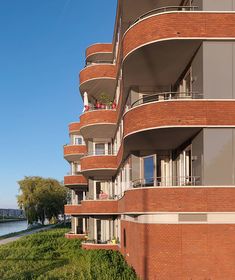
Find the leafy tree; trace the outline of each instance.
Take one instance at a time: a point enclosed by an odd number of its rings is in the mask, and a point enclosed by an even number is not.
[[[57,219],[59,214],[63,214],[64,208],[64,204],[66,204],[67,190],[61,183],[54,179],[38,177],[26,177],[18,182],[20,189],[20,193],[17,198],[18,200],[18,205],[25,210],[26,215],[29,223],[31,224],[40,220],[44,224],[45,219],[51,220],[53,219]]]

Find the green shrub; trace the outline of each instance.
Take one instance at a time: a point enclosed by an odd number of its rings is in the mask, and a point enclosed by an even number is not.
[[[133,280],[137,278],[133,270],[128,266],[120,253],[111,251],[99,250],[90,251],[82,250],[80,240],[69,240],[63,237],[68,228],[59,228],[38,233],[24,237],[15,242],[0,246],[0,279],[3,280],[63,280],[73,280],[77,279],[82,280]]]

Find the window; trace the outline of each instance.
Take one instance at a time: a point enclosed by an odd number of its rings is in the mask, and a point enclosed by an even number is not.
[[[155,156],[150,156],[143,158],[143,166],[145,186],[152,186],[154,185],[155,169]]]
[[[103,143],[99,143],[97,144],[96,142],[95,147],[95,154],[98,155],[104,155],[105,153],[105,144]]]
[[[99,197],[101,190],[101,182],[97,181],[96,183],[95,181],[96,189],[96,198],[94,199],[99,199]]]
[[[126,230],[124,228],[123,233],[123,238],[124,248],[126,248]]]
[[[83,143],[83,138],[81,137],[74,137],[74,145],[82,145]]]
[[[178,89],[179,94],[180,92],[180,97],[190,96],[192,92],[192,69],[190,68],[187,73],[186,73],[184,77],[179,84]]]

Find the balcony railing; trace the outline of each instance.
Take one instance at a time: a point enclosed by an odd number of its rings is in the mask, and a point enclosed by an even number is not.
[[[84,113],[94,111],[115,111],[116,109],[116,103],[113,103],[109,105],[100,104],[100,106],[95,105],[91,104],[84,106],[83,114]]]
[[[115,245],[120,243],[119,238],[113,238],[113,239],[111,238],[107,240],[104,241],[92,239],[89,239],[89,235],[87,240],[86,238],[83,242],[85,244],[95,244],[99,245],[97,244],[110,245]]]
[[[98,60],[94,62],[88,62],[90,61],[86,62],[85,67],[92,66],[90,65],[104,64],[113,64],[113,61],[111,60]]]
[[[201,99],[203,98],[203,94],[196,92],[165,92],[153,94],[153,92],[141,92],[146,95],[133,103],[132,102],[131,108],[144,104],[158,101],[171,100],[178,100],[197,99]]]
[[[113,150],[107,150],[103,151],[102,150],[98,151],[91,151],[84,154],[84,158],[86,156],[115,156],[118,154]]]
[[[139,179],[132,181],[132,186],[133,188],[152,187],[162,187],[181,186],[196,186],[200,185],[200,177],[198,176],[180,176],[174,177],[159,177],[153,178]]]
[[[120,198],[116,195],[113,195],[105,193],[101,193],[103,194],[98,194],[95,196],[93,195],[86,197],[86,200],[92,200],[96,201],[99,200],[97,201],[104,200],[117,200]]]
[[[130,26],[131,26],[143,19],[149,16],[161,13],[175,11],[193,11],[198,10],[199,7],[197,6],[166,6],[162,7],[159,8],[155,9],[154,9],[143,14],[134,21]]]

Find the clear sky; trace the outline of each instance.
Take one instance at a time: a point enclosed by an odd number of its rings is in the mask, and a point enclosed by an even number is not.
[[[112,40],[116,8],[116,0],[0,0],[0,136],[0,208],[17,207],[16,197],[18,190],[17,181],[26,176],[39,176],[56,178],[61,181],[69,170],[69,166],[63,158],[63,145],[68,143],[68,123],[78,120],[83,106],[78,87],[78,73],[84,66],[85,47],[97,42],[111,42]]]

